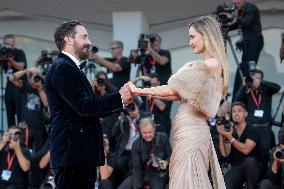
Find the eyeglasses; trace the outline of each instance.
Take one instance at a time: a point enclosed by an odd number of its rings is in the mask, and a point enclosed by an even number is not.
[[[114,50],[119,48],[121,47],[110,47],[109,50]]]

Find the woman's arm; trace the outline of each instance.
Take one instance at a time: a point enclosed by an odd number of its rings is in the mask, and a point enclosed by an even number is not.
[[[167,85],[158,86],[156,87],[146,88],[140,89],[142,88],[136,88],[136,87],[133,83],[129,82],[126,84],[128,84],[130,88],[133,95],[136,96],[145,96],[151,98],[156,98],[166,100],[177,101],[181,99],[181,98],[178,93],[169,86]]]

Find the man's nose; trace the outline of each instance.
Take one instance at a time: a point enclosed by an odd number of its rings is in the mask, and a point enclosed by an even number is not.
[[[87,40],[87,44],[91,46],[92,44],[89,38]]]

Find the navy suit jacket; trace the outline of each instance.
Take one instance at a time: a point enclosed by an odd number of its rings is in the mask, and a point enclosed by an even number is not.
[[[58,59],[50,68],[47,74],[45,82],[45,86],[51,117],[51,144],[50,148],[51,152],[51,167],[56,168],[72,166],[96,166],[103,165],[104,158],[101,127],[99,118],[104,116],[113,112],[121,111],[123,108],[121,97],[119,93],[112,94],[104,97],[96,97],[88,80],[84,74],[72,60],[72,59],[60,52]]]

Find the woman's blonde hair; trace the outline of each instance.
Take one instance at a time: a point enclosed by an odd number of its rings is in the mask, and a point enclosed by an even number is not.
[[[220,23],[214,18],[211,16],[203,16],[196,19],[190,24],[189,23],[189,28],[192,26],[199,33],[204,37],[205,41],[205,47],[208,51],[209,55],[215,58],[219,61],[221,62],[223,79],[224,79],[223,98],[227,95],[228,88],[229,82],[229,68],[225,50],[224,40],[222,34],[220,27]]]

